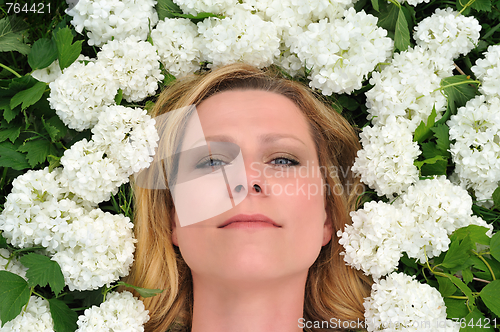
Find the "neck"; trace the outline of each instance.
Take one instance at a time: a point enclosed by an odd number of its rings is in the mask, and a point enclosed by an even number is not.
[[[246,332],[264,331],[283,332],[301,332],[302,330],[299,326],[299,320],[303,315],[305,285],[307,277],[307,273],[284,279],[269,281],[254,282],[250,283],[246,282],[226,280],[218,281],[199,277],[193,274],[193,293],[194,301],[192,327],[191,332],[218,332],[223,331]]]

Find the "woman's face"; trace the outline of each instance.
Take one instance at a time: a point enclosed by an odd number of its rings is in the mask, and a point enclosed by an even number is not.
[[[331,240],[331,229],[326,215],[323,181],[319,173],[317,153],[306,118],[293,102],[282,95],[258,90],[236,90],[219,93],[203,101],[197,108],[198,115],[206,142],[232,142],[241,148],[246,177],[240,187],[233,182],[228,188],[227,196],[246,194],[240,203],[220,214],[200,222],[181,227],[178,214],[172,211],[175,222],[172,235],[173,243],[179,247],[184,259],[192,271],[193,278],[204,277],[248,282],[282,278],[293,275],[305,275],[316,259],[322,246]],[[189,124],[182,146],[182,151],[193,144]],[[209,166],[231,166],[217,160],[222,158],[214,154],[213,160],[203,165]],[[193,194],[192,209],[198,209],[197,195]],[[179,170],[183,167],[179,162]]]

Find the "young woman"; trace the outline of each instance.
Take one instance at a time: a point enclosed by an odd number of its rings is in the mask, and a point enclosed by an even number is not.
[[[166,121],[158,121],[160,141],[156,159],[148,171],[149,184],[163,181],[162,185],[144,185],[144,180],[136,181],[135,235],[138,240],[133,268],[126,282],[145,288],[166,289],[162,294],[143,300],[151,316],[145,331],[163,332],[168,330],[200,332],[221,331],[313,331],[332,330],[336,323],[363,321],[363,299],[370,294],[370,280],[344,264],[336,234],[347,222],[362,187],[350,170],[359,146],[357,135],[345,119],[322,102],[305,86],[244,64],[233,64],[204,74],[179,80],[164,91],[151,114],[159,119],[166,115],[173,115]],[[234,176],[238,159],[244,176]]]

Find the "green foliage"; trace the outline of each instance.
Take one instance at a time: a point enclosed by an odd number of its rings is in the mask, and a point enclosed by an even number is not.
[[[58,56],[58,52],[57,47],[55,43],[52,39],[43,38],[38,40],[34,43],[32,47],[32,51],[28,57],[28,62],[33,70],[46,68],[56,60]]]
[[[60,300],[54,298],[48,300],[50,308],[51,315],[54,323],[54,328],[55,332],[74,332],[77,328],[78,314],[67,306],[67,304]]]
[[[31,51],[29,45],[25,44],[23,35],[24,31],[28,28],[25,22],[20,18],[14,16],[4,17],[4,18],[0,20],[0,52],[16,51],[22,54],[27,54]]]
[[[28,279],[28,284],[31,288],[37,285],[43,287],[49,284],[56,296],[61,292],[65,285],[64,278],[59,264],[46,256],[33,253],[21,256],[20,260],[23,265],[28,268],[26,275]]]
[[[394,42],[395,42],[395,48],[400,51],[405,51],[411,46],[410,41],[410,34],[408,24],[405,13],[403,7],[400,7],[398,13],[397,21],[396,22]]]
[[[31,87],[25,90],[19,92],[14,95],[11,100],[10,104],[10,108],[13,109],[22,103],[21,110],[25,110],[28,106],[35,104],[42,96],[48,84],[42,82],[38,82]]]
[[[66,27],[58,30],[54,33],[54,38],[57,49],[57,56],[59,61],[59,65],[61,70],[69,66],[77,59],[80,54],[82,50],[82,40],[77,41],[73,43],[73,35],[70,28]]]
[[[141,297],[146,298],[154,296],[163,292],[163,290],[159,289],[148,289],[135,286],[119,281],[118,284],[119,285],[132,288],[137,291],[140,295]]]
[[[15,318],[21,311],[24,306],[28,303],[30,296],[30,289],[27,282],[21,277],[13,273],[6,271],[0,271],[0,298],[2,299],[0,302],[0,319],[2,323],[2,326],[9,321]]]
[[[468,100],[472,99],[476,95],[477,91],[477,85],[479,82],[471,79],[465,75],[458,75],[445,78],[441,81],[441,88],[446,96],[448,100],[452,100],[457,108],[464,106]],[[454,109],[453,111],[454,115],[455,113]]]
[[[182,10],[171,0],[158,0],[158,1],[155,8],[158,14],[159,19],[162,20],[166,18],[175,18],[174,14],[176,13],[178,14],[182,14]]]

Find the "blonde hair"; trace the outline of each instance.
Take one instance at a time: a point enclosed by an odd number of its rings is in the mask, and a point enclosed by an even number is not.
[[[325,195],[333,231],[332,240],[323,247],[317,259],[309,270],[305,292],[304,319],[314,321],[329,321],[332,317],[344,321],[364,320],[363,299],[369,295],[370,279],[347,266],[339,254],[342,250],[335,232],[343,229],[345,224],[350,222],[349,212],[355,209],[356,199],[363,190],[358,178],[351,173],[350,169],[360,145],[355,131],[343,117],[326,105],[304,85],[281,77],[272,71],[262,71],[251,66],[242,64],[232,64],[202,75],[192,76],[179,80],[162,92],[152,112],[152,117],[190,105],[197,105],[214,94],[229,90],[264,90],[282,95],[292,100],[305,115],[309,122],[313,139],[316,145],[320,165],[336,171],[324,177],[328,188],[333,188],[335,192]],[[189,330],[191,326],[193,299],[191,274],[178,249],[171,241],[173,200],[169,190],[135,188],[135,235],[138,240],[135,255],[135,262],[126,282],[143,288],[166,289],[163,293],[154,297],[143,299],[150,316],[145,331],[164,332],[178,323]],[[168,133],[161,138],[158,150],[173,146],[180,138],[180,130],[183,119],[178,118],[162,133]],[[310,331],[320,331],[314,328]]]

